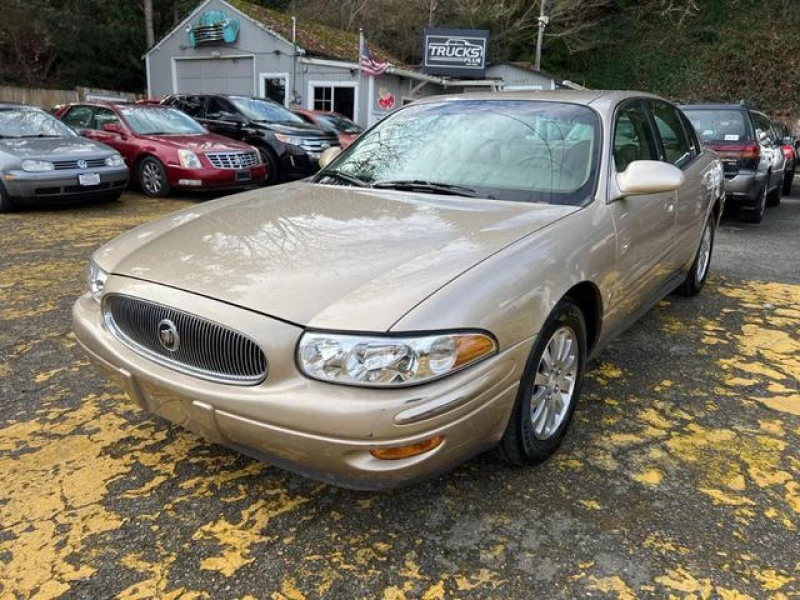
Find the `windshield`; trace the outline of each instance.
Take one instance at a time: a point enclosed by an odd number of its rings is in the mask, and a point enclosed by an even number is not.
[[[579,205],[591,199],[596,179],[600,137],[599,119],[593,111],[581,105],[537,101],[481,100],[459,100],[409,106],[386,119],[358,140],[327,169],[378,187],[389,187],[389,182],[426,182],[468,188],[471,195],[503,200]],[[344,179],[323,171],[316,181],[322,183],[343,183]]]
[[[0,108],[0,138],[58,137],[73,137],[77,135],[73,130],[48,113],[36,108]]]
[[[739,110],[715,109],[682,109],[689,119],[703,142],[737,142],[753,140],[743,113]]]
[[[229,99],[241,113],[250,120],[255,121],[300,123],[305,123],[303,119],[289,110],[277,103],[260,99],[241,97],[230,97]]]
[[[171,135],[201,135],[206,133],[205,129],[196,121],[181,111],[171,108],[158,107],[146,106],[126,107],[119,110],[130,128],[136,133],[142,135],[152,135],[156,134]]]
[[[356,134],[360,133],[364,130],[359,126],[345,117],[337,114],[317,114],[316,116],[320,125],[325,129],[343,133]]]

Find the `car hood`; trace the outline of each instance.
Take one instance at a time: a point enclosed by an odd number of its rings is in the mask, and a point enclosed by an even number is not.
[[[249,145],[221,136],[213,134],[208,134],[204,135],[146,135],[140,136],[143,140],[171,147],[176,149],[183,148],[188,149],[196,153],[200,153],[226,151],[245,151],[253,149]]]
[[[529,204],[329,186],[302,182],[236,195],[180,212],[136,229],[107,244],[94,255],[99,265],[112,273],[158,283],[207,296],[305,326],[329,329],[384,331],[424,299],[479,262],[513,242],[577,210],[576,207]]]
[[[29,158],[42,158],[48,160],[70,159],[100,157],[105,157],[116,151],[101,143],[81,137],[59,137],[52,138],[0,139],[0,152],[10,154],[22,159]]]

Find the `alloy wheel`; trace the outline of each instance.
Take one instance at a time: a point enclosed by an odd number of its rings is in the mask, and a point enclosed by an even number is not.
[[[531,401],[531,418],[534,436],[540,440],[549,439],[557,432],[568,414],[577,381],[580,351],[577,336],[571,327],[565,325],[555,331],[548,342],[538,364],[534,379]]]
[[[709,220],[704,229],[699,250],[696,264],[695,281],[699,283],[703,282],[707,274],[710,261],[713,235],[711,222]]]
[[[154,162],[149,162],[142,168],[142,184],[148,193],[154,195],[158,194],[161,190],[163,186],[163,180],[162,173],[158,166]]]

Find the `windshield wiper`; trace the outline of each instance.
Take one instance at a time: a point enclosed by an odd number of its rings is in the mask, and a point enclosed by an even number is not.
[[[340,171],[331,169],[324,169],[319,171],[318,176],[327,176],[332,177],[359,187],[366,187],[368,183],[356,177]]]
[[[386,180],[373,183],[372,187],[380,189],[394,189],[404,191],[413,191],[444,194],[455,195],[469,197],[478,197],[478,193],[475,189],[459,185],[421,180]]]

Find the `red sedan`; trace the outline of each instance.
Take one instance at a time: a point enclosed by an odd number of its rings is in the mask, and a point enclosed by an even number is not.
[[[181,111],[170,107],[141,104],[76,103],[64,107],[56,114],[63,122],[77,130],[83,135],[111,146],[122,155],[131,172],[131,179],[138,181],[144,193],[150,196],[165,196],[173,189],[235,189],[263,183],[267,175],[267,169],[256,149],[252,146],[210,133],[203,126]]]
[[[292,110],[310,124],[316,125],[327,131],[332,131],[336,133],[342,149],[344,149],[352,143],[364,130],[358,125],[343,115],[335,112],[300,109]]]

